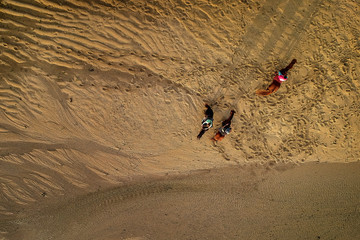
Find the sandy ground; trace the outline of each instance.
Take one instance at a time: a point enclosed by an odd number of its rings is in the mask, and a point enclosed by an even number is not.
[[[111,240],[120,239],[288,239],[359,239],[360,235],[360,163],[339,164],[333,163],[313,163],[300,166],[279,165],[272,169],[251,166],[222,169],[214,169],[190,175],[154,181],[143,181],[105,191],[100,191],[73,199],[56,205],[43,205],[40,210],[33,210],[21,213],[15,221],[9,221],[8,229],[19,228],[9,234],[10,239],[72,239],[76,240],[101,239]]]
[[[46,206],[50,207],[90,193],[121,186],[125,188],[129,182],[148,181],[169,176],[188,175],[200,169],[226,168],[239,166],[273,169],[283,164],[312,166],[309,162],[330,163],[323,171],[335,175],[328,175],[329,181],[320,187],[313,182],[312,193],[316,186],[334,193],[343,189],[334,183],[343,181],[331,169],[343,168],[343,172],[352,170],[349,164],[360,160],[360,41],[360,2],[355,0],[254,0],[230,1],[212,0],[186,1],[180,0],[158,1],[129,0],[125,1],[101,0],[94,1],[30,0],[0,0],[0,7],[0,231],[0,238],[10,238],[26,228],[21,220]],[[266,88],[270,83],[275,71],[285,67],[295,57],[298,62],[289,73],[289,78],[275,94],[265,97],[255,96],[255,90]],[[66,222],[63,226],[55,225],[63,232],[64,239],[76,239],[72,234],[77,229],[83,230],[83,239],[91,233],[97,240],[108,229],[116,226],[106,222],[104,213],[99,213],[94,220],[86,218],[89,223],[99,225],[99,232],[92,232],[91,225],[65,230]],[[195,138],[199,131],[205,102],[213,107],[215,114],[215,126],[200,141]],[[217,145],[209,140],[232,109],[237,110],[232,124],[233,132]],[[137,201],[146,201],[146,197],[132,203],[153,221],[154,198],[149,199],[149,207],[139,208]],[[140,232],[129,235],[110,230],[109,239],[121,237],[141,237],[146,239],[148,232]],[[34,231],[34,239],[50,239],[56,228],[50,228],[49,232]],[[265,201],[262,209],[269,208],[267,214],[281,207],[280,202],[271,203]],[[355,195],[358,188],[352,185],[357,175],[349,173],[348,190]],[[359,205],[359,196],[345,198],[344,206]],[[331,205],[325,194],[322,199],[332,215],[339,205]],[[222,235],[224,228],[213,234],[219,238],[235,238],[235,230],[229,235]],[[298,202],[302,207],[317,211],[310,201]],[[296,170],[300,174],[297,179],[309,180],[306,171]],[[294,220],[293,216],[284,214],[280,224]],[[265,223],[254,220],[259,234]],[[290,176],[284,174],[284,182],[291,184]],[[350,230],[344,230],[349,240],[353,236]],[[188,224],[185,233],[195,233]],[[297,231],[292,228],[285,231],[295,235]],[[160,191],[158,197],[171,198]],[[133,216],[145,221],[139,212]],[[250,235],[241,235],[253,239],[260,235]],[[326,222],[344,221],[341,217]],[[165,239],[166,231],[162,228],[164,235],[156,237]],[[179,190],[177,201],[183,201]],[[45,224],[48,220],[46,213],[42,220]],[[301,224],[308,227],[306,220],[302,219]],[[237,178],[237,174],[232,171],[231,176]],[[123,224],[117,218],[114,223]],[[320,215],[325,220],[327,215]]]

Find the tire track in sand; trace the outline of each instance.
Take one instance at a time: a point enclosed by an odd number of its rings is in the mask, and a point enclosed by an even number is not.
[[[241,37],[240,46],[234,51],[233,62],[229,70],[229,78],[224,79],[222,86],[214,95],[213,101],[217,104],[219,98],[223,99],[222,105],[226,108],[241,109],[238,119],[240,128],[237,134],[232,135],[235,149],[242,151],[247,159],[275,159],[275,161],[288,159],[292,157],[294,150],[302,152],[310,156],[313,152],[313,147],[319,144],[314,140],[310,140],[308,131],[303,131],[308,122],[306,115],[302,114],[295,116],[296,121],[295,125],[300,138],[297,137],[284,141],[284,147],[279,150],[277,144],[283,140],[276,138],[273,138],[267,134],[267,129],[276,130],[277,126],[269,126],[271,117],[268,113],[275,114],[278,110],[280,101],[287,102],[282,95],[276,95],[271,98],[258,100],[254,92],[259,83],[254,77],[261,75],[268,77],[266,72],[273,71],[294,58],[293,53],[301,39],[307,33],[307,28],[322,2],[321,0],[315,1],[275,1],[269,0],[264,5],[258,14],[247,27],[245,34]],[[268,104],[270,105],[264,110],[260,110],[260,104]],[[275,118],[282,119],[281,114]],[[311,102],[308,107],[314,106]],[[271,59],[272,64],[267,63]],[[274,59],[278,55],[279,59]],[[304,140],[299,142],[299,138]]]

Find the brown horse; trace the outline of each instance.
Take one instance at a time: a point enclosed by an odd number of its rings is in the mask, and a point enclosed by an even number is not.
[[[275,92],[280,88],[282,82],[286,81],[287,79],[287,73],[293,66],[296,62],[298,60],[294,59],[293,59],[289,65],[285,68],[280,70],[276,75],[273,80],[273,81],[269,87],[265,90],[257,90],[255,94],[265,96]]]
[[[213,115],[214,115],[213,111],[209,105],[207,104],[205,104],[206,109],[205,114],[205,116],[202,121],[202,128],[200,132],[197,136],[198,139],[200,139],[206,131],[208,131],[213,125]]]
[[[231,110],[229,118],[222,122],[222,126],[218,131],[216,134],[212,139],[214,141],[221,141],[226,135],[230,133],[231,129],[230,124],[231,126],[231,121],[234,115],[235,111],[233,110]]]

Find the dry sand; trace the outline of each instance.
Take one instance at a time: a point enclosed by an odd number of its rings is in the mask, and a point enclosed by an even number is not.
[[[360,160],[360,2],[356,0],[298,0],[186,1],[179,0],[159,1],[127,0],[68,1],[56,0],[0,0],[0,239],[170,239],[256,239],[308,239],[317,238],[315,227],[329,239],[359,239],[359,164],[352,163]],[[255,90],[269,85],[275,71],[287,65],[295,57],[298,62],[289,74],[289,78],[275,94],[265,97],[255,96]],[[220,122],[227,117],[232,108],[237,112],[233,120],[233,132],[220,143],[213,145],[210,140]],[[205,134],[199,142],[196,137],[203,114],[204,102],[210,103],[215,113],[215,129]],[[231,200],[219,197],[222,189],[230,191],[230,196],[247,195],[246,199],[234,207],[251,220],[236,220],[240,213],[232,215]],[[191,173],[199,169],[215,169],[223,174],[214,174],[204,188]],[[228,179],[248,179],[260,186],[272,186],[265,190],[244,190]],[[156,221],[162,212],[157,202],[165,201],[172,215],[167,228],[163,216]],[[302,166],[282,172],[278,180],[276,169],[285,164]],[[324,225],[309,217],[321,205],[321,215],[315,215]],[[165,176],[182,176],[182,181],[176,183]],[[270,232],[268,224],[274,223],[277,212],[276,229]],[[300,202],[296,200],[291,188],[298,189]],[[158,185],[151,187],[154,178],[163,178]],[[316,205],[306,198],[314,194]],[[97,209],[95,215],[88,215],[88,209]],[[137,182],[139,190],[126,184]],[[231,165],[235,169],[244,166],[241,171],[228,170]],[[192,198],[198,199],[202,204],[191,203]],[[127,208],[119,203],[126,198]],[[240,225],[244,231],[238,232],[235,227]],[[300,209],[291,214],[295,204]],[[277,189],[280,180],[286,185]],[[255,201],[257,208],[247,207]],[[270,196],[276,196],[277,201],[270,201]],[[107,200],[106,194],[117,196]],[[168,195],[168,186],[175,190]],[[115,214],[122,214],[127,218],[119,218]],[[193,217],[197,210],[201,217]],[[126,229],[127,233],[119,232],[120,228]],[[151,222],[150,228],[141,228]],[[315,165],[310,162],[329,163]],[[105,208],[98,207],[105,201]],[[216,198],[207,192],[215,192]],[[257,173],[253,177],[248,171]],[[286,228],[287,222],[294,223]]]
[[[360,213],[359,202],[360,184],[360,163],[338,164],[334,163],[322,164],[313,163],[300,166],[278,166],[272,170],[251,166],[211,170],[201,173],[158,181],[147,181],[89,194],[55,205],[44,204],[40,210],[21,213],[15,223],[11,221],[7,229],[21,227],[16,231],[9,232],[10,239],[58,239],[79,240],[102,239],[110,240],[121,239],[262,239],[360,239]]]

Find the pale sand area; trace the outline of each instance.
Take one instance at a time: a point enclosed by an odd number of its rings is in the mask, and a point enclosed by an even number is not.
[[[188,175],[196,170],[243,166],[273,169],[283,164],[300,165],[316,161],[344,164],[340,165],[329,164],[326,168],[335,169],[339,166],[349,172],[349,179],[356,177],[348,163],[360,160],[360,26],[360,2],[348,0],[304,0],[184,1],[180,0],[158,1],[111,1],[1,0],[0,6],[0,195],[1,237],[8,239],[26,228],[19,219],[27,219],[24,212],[31,216],[39,209],[92,192],[125,185],[130,182],[176,175]],[[265,88],[270,83],[275,71],[287,65],[294,57],[298,62],[289,73],[289,78],[273,96],[259,97],[254,94],[257,88]],[[232,125],[234,131],[216,146],[210,140],[221,121],[227,117],[231,109],[237,110]],[[200,141],[196,140],[202,118],[204,102],[210,103],[215,113],[215,129],[206,133]],[[321,188],[332,193],[343,189],[332,185],[343,180],[336,175],[329,175],[328,185],[324,184]],[[353,198],[347,196],[344,207],[359,204],[359,195]],[[108,226],[101,212],[93,222],[104,223],[97,234]],[[298,179],[309,181],[305,171],[298,170]],[[269,204],[269,210],[281,208],[280,201]],[[47,232],[41,232],[44,239],[57,231],[55,227]],[[309,201],[304,201],[302,206],[317,211]],[[149,200],[149,207],[141,210],[151,215],[152,207]],[[324,196],[324,207],[333,202]],[[80,230],[91,233],[89,224]],[[74,232],[70,229],[66,235],[70,240]],[[348,188],[354,194],[359,193],[358,188]],[[161,192],[153,196],[169,198]],[[339,208],[334,205],[328,210],[335,211]],[[133,216],[144,220],[139,212]],[[320,170],[336,174],[336,170]],[[146,238],[146,233],[139,232],[139,236]],[[266,226],[259,222],[258,230]],[[347,236],[351,239],[352,233],[347,230]],[[236,178],[238,173],[227,173]],[[357,183],[349,180],[347,186]],[[217,189],[217,184],[208,187]]]

